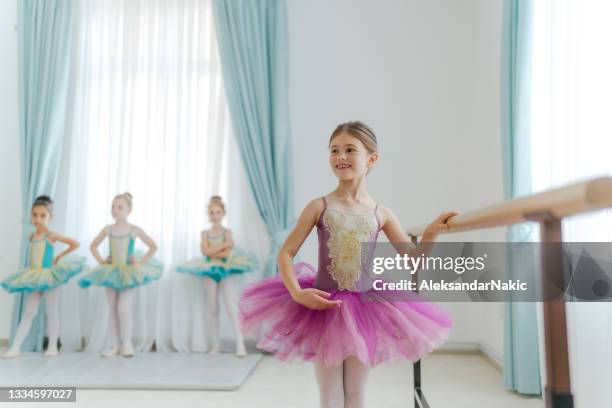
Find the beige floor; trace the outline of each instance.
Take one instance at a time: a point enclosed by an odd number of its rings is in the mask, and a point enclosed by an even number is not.
[[[214,408],[244,407],[249,408],[307,408],[318,407],[317,388],[311,364],[282,364],[267,355],[241,388],[236,391],[175,391],[77,390],[77,404],[48,404],[54,408],[66,407],[117,408],[127,407]],[[432,408],[544,408],[540,398],[525,398],[503,390],[501,373],[480,355],[468,354],[432,354],[423,361],[423,386]],[[400,362],[382,365],[373,370],[368,383],[366,406],[379,408],[412,407],[412,369],[410,364]],[[18,408],[25,408],[29,403],[11,404]],[[41,407],[45,404],[39,403],[30,406]],[[10,404],[0,404],[3,408]]]

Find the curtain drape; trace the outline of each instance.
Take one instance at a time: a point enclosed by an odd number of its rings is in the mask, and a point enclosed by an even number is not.
[[[28,261],[28,236],[32,231],[29,214],[35,198],[41,194],[54,195],[57,183],[66,126],[66,115],[72,28],[72,2],[68,0],[19,0],[18,5],[18,42],[20,127],[23,217],[22,262],[25,266]],[[44,301],[30,331],[22,346],[22,351],[38,351],[42,349],[45,326]],[[15,296],[10,335],[12,341],[23,311],[25,295],[20,294]]]
[[[201,351],[206,348],[205,293],[202,279],[176,273],[174,267],[180,263],[200,255],[200,231],[208,228],[207,203],[211,194],[221,194],[227,202],[227,225],[233,230],[237,243],[261,256],[263,250],[256,239],[262,225],[244,216],[253,202],[242,195],[242,173],[232,141],[217,49],[211,3],[205,0],[154,1],[150,0],[78,0],[77,39],[72,61],[75,73],[71,92],[73,104],[68,163],[63,164],[64,174],[68,175],[61,199],[65,212],[65,232],[80,239],[92,265],[94,261],[88,252],[89,243],[104,226],[113,222],[110,212],[111,201],[118,192],[130,191],[134,197],[134,207],[129,221],[142,227],[158,244],[159,251],[155,256],[167,266],[160,280],[137,290],[133,303],[135,348],[140,351],[150,350],[154,343],[158,351]],[[98,352],[104,348],[108,324],[108,310],[104,290],[96,287],[84,290],[73,284],[63,288],[67,302],[61,305],[62,318],[71,316],[72,333],[85,338],[85,351]],[[261,276],[256,273],[249,277],[235,277],[235,285],[238,292],[246,280]],[[222,337],[233,337],[229,323],[222,317]],[[106,241],[101,248],[103,253],[107,251]],[[70,304],[79,304],[80,308],[70,308]]]
[[[532,40],[533,8],[532,0],[505,0],[503,12],[502,57],[501,63],[502,131],[504,158],[504,188],[506,199],[528,194],[532,192],[531,179],[531,103]],[[541,394],[537,308],[536,304],[527,302],[506,302],[505,307],[504,366],[505,387],[523,394]],[[517,276],[526,270],[535,270],[535,253],[512,256],[508,260],[510,274]],[[529,224],[522,224],[508,228],[507,238],[508,242],[523,242],[533,240],[533,226]],[[519,263],[517,259],[525,260]]]
[[[213,5],[226,94],[234,132],[252,192],[260,214],[265,223],[270,241],[270,249],[264,268],[264,277],[276,273],[276,256],[294,221],[291,158],[291,142],[288,100],[288,47],[287,6],[285,0],[213,0]]]
[[[537,0],[534,11],[534,68],[532,86],[532,132],[535,136],[531,142],[532,184],[535,192],[586,179],[612,174],[612,162],[609,155],[612,150],[612,127],[609,98],[612,93],[612,55],[608,42],[612,35],[612,27],[609,22],[612,15],[612,3],[607,1]],[[612,400],[612,374],[609,363],[612,359],[612,305],[608,302],[574,302],[566,304],[572,388],[576,407],[601,407],[609,405]],[[610,242],[612,238],[612,211],[609,209],[566,219],[562,225],[564,242]],[[612,252],[593,254],[599,261],[612,265]]]

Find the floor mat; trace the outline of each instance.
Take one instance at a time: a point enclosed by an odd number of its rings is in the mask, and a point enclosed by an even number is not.
[[[116,357],[106,358],[90,353],[61,353],[55,358],[46,358],[40,353],[21,353],[19,357],[11,359],[0,359],[0,383],[4,386],[70,386],[79,388],[138,389],[184,389],[207,390],[234,390],[240,387],[262,358],[261,354],[255,353],[240,359],[229,352],[211,356],[204,353],[164,353],[150,352],[137,354],[131,358]]]

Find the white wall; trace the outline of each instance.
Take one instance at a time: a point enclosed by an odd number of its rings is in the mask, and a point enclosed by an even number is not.
[[[0,4],[0,57],[3,61],[0,65],[0,221],[0,279],[14,272],[18,266],[19,250],[19,241],[21,234],[21,204],[19,146],[18,96],[16,10],[17,4],[16,0],[2,0]],[[0,339],[8,338],[10,323],[10,316],[12,305],[12,296],[1,289],[0,294]]]
[[[379,139],[381,160],[369,176],[368,188],[373,196],[394,210],[406,227],[423,224],[444,210],[466,211],[503,200],[499,122],[499,70],[501,0],[307,0],[289,0],[291,63],[290,95],[294,142],[294,161],[296,204],[299,210],[312,198],[325,194],[335,187],[335,180],[327,164],[327,143],[330,133],[339,122],[356,119],[363,120],[374,128]],[[451,313],[455,322],[451,342],[480,342],[502,356],[503,323],[500,304],[442,304]],[[302,259],[315,262],[316,241],[313,233],[301,252]],[[470,237],[475,240],[503,240],[503,234],[496,231]]]
[[[331,190],[336,183],[327,166],[327,138],[338,122],[354,119],[366,121],[375,129],[380,140],[381,160],[369,178],[368,188],[375,197],[394,210],[406,227],[427,222],[440,212],[449,209],[464,211],[502,200],[499,129],[499,57],[501,0],[333,0],[289,0],[291,61],[290,91],[294,142],[294,162],[296,205],[299,210],[311,199]],[[0,121],[2,128],[0,139],[0,183],[2,190],[0,204],[0,277],[14,270],[18,262],[20,223],[20,201],[17,86],[16,1],[0,1],[0,52],[4,62],[0,67]],[[455,324],[451,342],[480,342],[501,356],[503,327],[499,306],[491,304],[442,304],[452,313]],[[11,297],[0,291],[0,338],[7,338],[10,319]],[[311,237],[300,254],[302,259],[315,262],[315,240]],[[498,231],[470,237],[475,240],[504,239]]]

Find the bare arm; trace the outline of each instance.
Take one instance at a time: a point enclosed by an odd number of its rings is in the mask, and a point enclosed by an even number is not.
[[[387,208],[381,205],[382,221],[382,229],[385,234],[398,253],[402,255],[407,255],[413,257],[427,256],[430,252],[436,239],[438,234],[443,231],[448,229],[447,220],[458,214],[452,211],[442,213],[431,222],[427,227],[418,246],[415,247],[408,236],[404,231],[399,221],[393,212]]]
[[[141,239],[149,248],[148,252],[143,257],[140,261],[140,263],[144,264],[148,262],[153,256],[156,252],[158,248],[156,243],[150,236],[145,233],[143,229],[139,227],[135,227],[135,235]]]
[[[201,240],[201,250],[202,254],[210,257],[215,256],[219,256],[221,252],[228,248],[228,241],[215,245],[209,245],[207,237],[208,231],[202,231]],[[232,243],[233,246],[233,240]]]
[[[277,258],[280,276],[284,284],[294,300],[299,303],[307,307],[314,309],[323,309],[340,306],[341,301],[332,301],[325,299],[331,295],[324,291],[314,288],[301,289],[293,268],[293,259],[315,225],[319,216],[323,210],[323,204],[321,200],[317,199],[310,202],[302,212],[294,228],[289,235],[280,250]]]
[[[52,243],[58,241],[68,245],[68,248],[56,256],[53,261],[53,265],[56,265],[60,259],[77,249],[79,247],[79,243],[75,240],[62,235],[58,234],[54,232],[49,232],[49,238]]]
[[[98,250],[99,245],[101,244],[103,240],[107,237],[108,233],[108,227],[104,227],[96,237],[90,246],[90,250],[95,259],[97,260],[100,265],[105,264],[106,262],[101,256]]]
[[[226,229],[225,232],[225,243],[224,241],[225,247],[222,249],[229,250],[233,249],[234,245],[234,242],[232,233],[230,229]]]
[[[218,246],[221,248],[213,255],[216,257],[223,258],[228,257],[231,253],[234,246],[234,243],[231,231],[232,230],[226,229],[225,234],[225,242]]]

